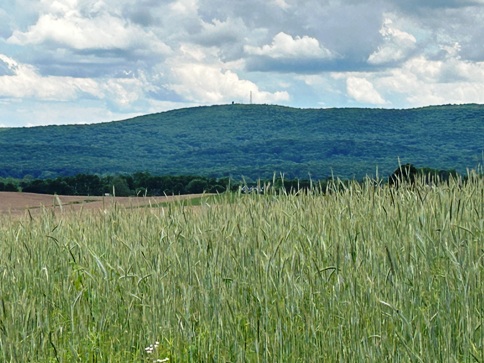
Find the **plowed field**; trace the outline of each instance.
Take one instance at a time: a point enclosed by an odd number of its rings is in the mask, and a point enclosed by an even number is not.
[[[60,196],[29,193],[7,192],[0,192],[0,215],[8,214],[15,215],[21,215],[30,212],[31,214],[40,212],[44,209],[51,209],[57,212],[77,211],[81,209],[98,210],[102,210],[111,206],[115,203],[118,205],[128,207],[137,207],[190,198],[194,198],[194,195],[171,196],[161,197],[138,197],[86,196]]]

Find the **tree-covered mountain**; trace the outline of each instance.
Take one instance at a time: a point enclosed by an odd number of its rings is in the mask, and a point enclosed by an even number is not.
[[[482,161],[484,150],[484,105],[451,105],[399,110],[393,109],[299,109],[269,105],[250,105],[235,104],[229,105],[189,108],[142,116],[127,120],[87,125],[71,125],[0,129],[0,176],[21,178],[27,175],[37,178],[49,178],[83,173],[114,174],[144,171],[159,175],[200,175],[216,177],[243,176],[254,179],[271,177],[275,173],[284,173],[290,178],[324,178],[332,174],[343,178],[362,177],[367,174],[374,175],[377,169],[380,175],[387,175],[401,162],[439,169],[453,169],[465,173],[466,168],[474,168]]]

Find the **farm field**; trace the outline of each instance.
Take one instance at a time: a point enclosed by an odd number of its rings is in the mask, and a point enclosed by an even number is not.
[[[117,203],[100,209],[78,208],[69,213],[53,213],[47,208],[39,208],[34,215],[6,213],[0,216],[0,362],[341,362],[484,362],[484,179],[472,173],[467,181],[453,180],[446,185],[405,187],[397,189],[376,186],[370,179],[364,184],[337,184],[325,194],[317,190],[295,194],[228,194],[201,197],[196,209],[183,200],[134,208]],[[77,200],[64,199],[64,207]]]
[[[93,210],[103,210],[111,207],[115,204],[125,207],[135,207],[148,206],[151,204],[156,204],[170,202],[178,200],[189,199],[195,197],[194,195],[169,196],[161,197],[148,197],[150,198],[138,197],[86,196],[65,196],[63,195],[57,196],[45,194],[27,193],[11,192],[0,192],[0,216],[5,214],[22,215],[28,212],[32,213],[40,213],[45,209],[52,210],[57,213],[66,211]]]

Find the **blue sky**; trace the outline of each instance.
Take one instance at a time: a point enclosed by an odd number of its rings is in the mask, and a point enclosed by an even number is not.
[[[367,107],[406,108],[449,103],[484,103],[484,0],[178,0],[3,0],[0,6],[0,127],[100,122],[123,119],[138,115],[185,107],[236,102],[248,103],[250,92],[254,102],[313,108],[340,107]]]

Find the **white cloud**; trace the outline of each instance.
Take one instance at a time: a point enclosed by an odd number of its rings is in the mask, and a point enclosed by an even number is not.
[[[202,28],[199,34],[195,34],[192,38],[199,43],[209,46],[224,46],[228,44],[233,45],[233,44],[237,45],[249,31],[246,27],[243,21],[239,18],[227,18],[226,20],[222,21],[218,19],[212,19],[211,22],[202,22]]]
[[[181,15],[186,16],[190,15],[197,16],[198,6],[198,0],[178,0],[171,3],[170,8],[175,12]]]
[[[372,83],[367,80],[368,79],[357,77],[348,77],[346,82],[347,90],[348,95],[354,99],[359,102],[375,105],[381,105],[386,103],[382,97],[374,87]]]
[[[272,45],[264,45],[261,47],[245,46],[244,48],[247,53],[251,55],[265,56],[278,59],[283,58],[333,58],[331,51],[320,45],[319,41],[315,38],[307,36],[301,37],[297,36],[293,38],[292,36],[283,32],[279,32],[273,39]]]
[[[0,55],[0,60],[7,64],[12,73],[11,75],[0,76],[0,97],[7,97],[16,98],[31,97],[40,99],[64,101],[73,100],[80,93],[84,93],[99,97],[100,95],[99,88],[96,82],[88,79],[77,79],[70,77],[58,77],[52,76],[42,77],[33,66],[19,63],[12,59],[4,55]]]
[[[447,53],[447,57],[450,58],[456,58],[456,59],[460,58],[461,45],[457,42],[453,42],[455,43],[448,45],[449,44],[445,44],[441,45],[441,49],[445,51]]]
[[[369,57],[367,61],[371,64],[378,65],[387,63],[400,61],[406,58],[409,53],[414,49],[417,41],[413,35],[395,28],[391,19],[385,19],[382,28],[379,30],[384,39],[383,45],[379,47],[377,51],[373,52]]]
[[[255,103],[275,103],[289,100],[289,95],[286,91],[268,92],[260,90],[256,84],[248,80],[240,79],[237,74],[230,70],[223,70],[218,66],[199,63],[172,64],[171,72],[174,82],[167,87],[174,91],[188,100],[194,102],[199,102],[203,104],[216,103],[228,103],[232,101],[245,102],[248,98],[251,91]]]
[[[43,76],[39,74],[35,68],[29,65],[21,64],[10,58],[0,54],[0,62],[7,64],[12,72],[11,75],[0,76],[0,97],[16,99],[28,98],[40,100],[65,102],[75,100],[79,98],[93,98],[101,100],[109,99],[112,103],[122,107],[127,107],[134,103],[144,96],[145,92],[152,91],[156,89],[142,73],[139,77],[103,79],[97,80],[86,78],[82,78],[55,76]]]
[[[423,82],[431,83],[457,83],[462,82],[479,83],[484,82],[484,62],[470,62],[459,59],[448,59],[441,61],[430,60],[423,57],[419,57],[407,61],[398,71],[405,73],[408,75],[412,75],[417,79]]]
[[[41,14],[36,23],[26,31],[15,30],[7,40],[8,43],[18,45],[43,44],[54,43],[65,47],[79,50],[92,49],[132,49],[149,47],[153,53],[166,54],[170,52],[170,48],[156,37],[152,31],[147,31],[135,24],[130,23],[119,17],[106,12],[102,12],[91,17],[87,17],[72,5],[68,6],[64,3],[54,2],[51,7],[52,13]]]
[[[239,76],[243,69],[244,63],[240,61],[224,62],[218,59],[218,47],[205,47],[189,43],[181,45],[176,57],[172,58],[163,65],[165,75],[166,88],[174,92],[189,102],[198,102],[202,104],[240,102],[247,102],[250,92],[252,92],[254,101],[258,103],[274,103],[286,101],[290,98],[287,91],[280,91],[270,92],[261,90],[257,84]]]
[[[108,79],[104,87],[103,91],[109,93],[110,99],[120,107],[124,107],[129,106],[140,99],[144,95],[143,88],[143,83],[139,79],[133,78],[122,78],[120,79]]]
[[[429,60],[423,57],[408,60],[401,68],[395,69],[385,75],[380,75],[376,81],[381,89],[385,89],[388,94],[403,96],[411,106],[422,106],[434,104],[457,103],[484,103],[484,62],[473,63],[457,59],[448,59],[444,61]]]
[[[277,6],[284,10],[286,10],[290,8],[290,6],[291,5],[287,4],[286,0],[273,0],[273,3]]]
[[[14,71],[18,69],[18,63],[14,60],[11,58],[3,54],[0,54],[0,64],[4,70],[4,73],[9,74],[13,74]]]

